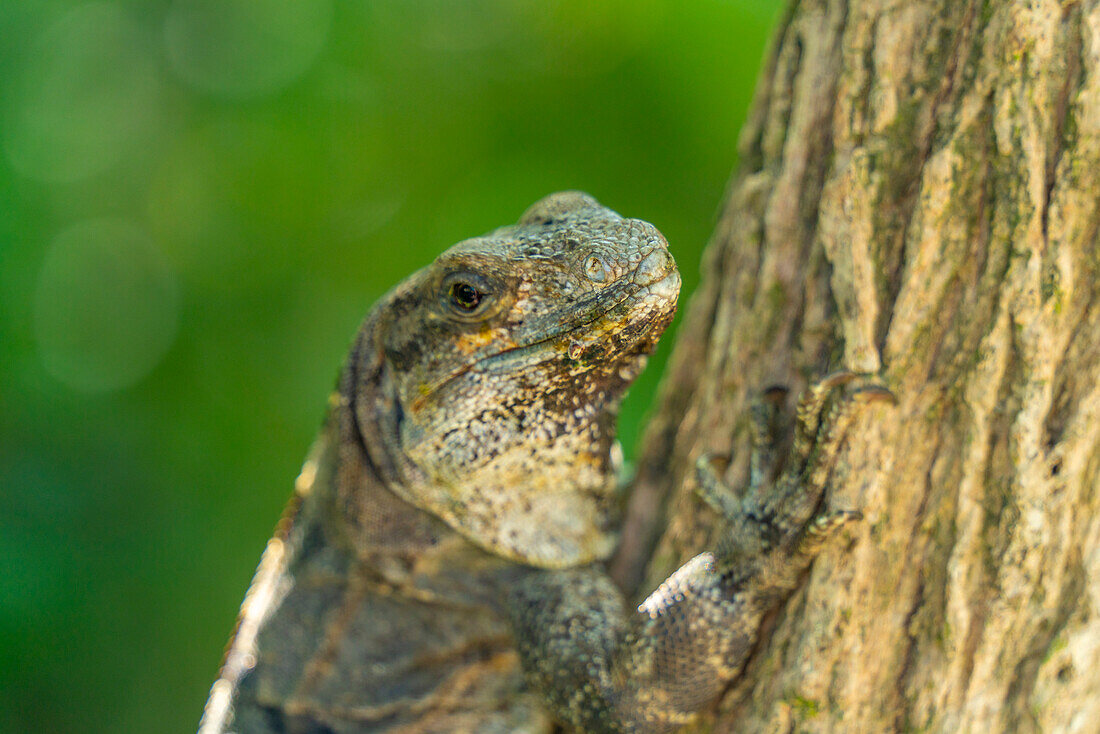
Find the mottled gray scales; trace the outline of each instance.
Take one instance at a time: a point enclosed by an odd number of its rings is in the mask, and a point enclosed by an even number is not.
[[[822,384],[800,407],[792,456],[777,480],[775,431],[762,429],[749,488],[738,494],[728,489],[707,460],[701,463],[701,492],[731,525],[728,540],[682,567],[637,608],[630,609],[601,566],[616,542],[619,506],[614,428],[619,402],[674,313],[680,280],[662,235],[649,223],[621,217],[585,194],[565,191],[531,206],[517,224],[459,243],[381,298],[364,321],[343,371],[325,427],[299,479],[294,507],[267,548],[201,724],[201,732],[550,732],[556,722],[589,731],[659,732],[675,728],[709,705],[739,670],[756,640],[760,618],[790,593],[818,547],[849,515],[823,509],[824,486],[837,446],[859,407],[887,393],[871,387],[846,391],[847,376]]]

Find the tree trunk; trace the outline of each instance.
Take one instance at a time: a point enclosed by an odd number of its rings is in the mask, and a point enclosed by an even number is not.
[[[643,575],[630,558],[651,557],[638,589],[651,588],[685,559],[714,544],[721,523],[693,494],[690,467],[700,452],[734,453],[727,477],[735,485],[747,475],[749,401],[776,382],[798,392],[810,379],[838,368],[879,373],[898,398],[898,407],[869,410],[854,426],[831,484],[830,505],[861,509],[865,519],[818,557],[804,586],[775,617],[739,682],[727,693],[714,720],[714,730],[888,732],[1100,731],[1100,182],[1100,2],[985,0],[796,0],[782,22],[741,141],[741,163],[706,258],[703,283],[691,302],[643,450],[628,527],[642,541],[625,549],[615,571],[630,585]],[[648,557],[645,530],[664,531]]]

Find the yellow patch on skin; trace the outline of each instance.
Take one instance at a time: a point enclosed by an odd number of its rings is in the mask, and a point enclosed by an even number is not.
[[[495,342],[499,342],[501,347],[505,348],[515,346],[504,329],[492,329],[486,323],[479,331],[459,336],[456,341],[456,347],[464,354],[471,354]]]

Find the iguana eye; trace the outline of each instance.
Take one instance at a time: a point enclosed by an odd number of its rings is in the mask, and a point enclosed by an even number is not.
[[[484,294],[468,283],[457,282],[451,285],[450,292],[450,297],[453,304],[460,309],[464,311],[471,312],[476,310],[481,302]]]
[[[465,319],[481,317],[485,315],[493,301],[492,289],[485,279],[471,272],[457,272],[449,275],[442,281],[442,296],[445,306],[452,315]]]

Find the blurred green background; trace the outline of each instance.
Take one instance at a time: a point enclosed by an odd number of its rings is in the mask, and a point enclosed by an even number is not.
[[[513,221],[531,202],[554,189],[583,188],[620,212],[652,221],[666,234],[684,273],[685,293],[697,282],[699,258],[734,163],[736,139],[777,7],[769,1],[449,0],[124,0],[80,3],[63,0],[0,0],[0,732],[193,732],[246,586],[290,489],[358,322],[379,294],[453,242]],[[624,408],[622,437],[630,452],[669,349],[668,340]]]

